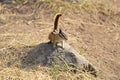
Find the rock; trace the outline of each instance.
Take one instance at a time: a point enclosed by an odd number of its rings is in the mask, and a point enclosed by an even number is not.
[[[12,3],[14,1],[12,0],[0,0],[0,2],[7,3]]]
[[[65,44],[65,48],[64,49],[59,46],[58,46],[55,48],[53,48],[53,44],[49,43],[42,43],[38,45],[33,49],[29,52],[28,51],[27,57],[26,55],[22,61],[22,67],[25,67],[33,65],[39,65],[37,64],[44,66],[48,66],[48,67],[52,65],[54,63],[55,65],[59,65],[68,64],[70,66],[74,66],[81,67],[84,69],[82,70],[89,71],[94,71],[96,73],[97,70],[96,69],[91,63],[78,53],[69,45],[67,44]]]

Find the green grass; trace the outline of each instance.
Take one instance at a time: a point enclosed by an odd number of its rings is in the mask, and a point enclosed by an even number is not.
[[[79,54],[82,55],[86,52],[85,51],[83,48],[82,50],[80,50]]]

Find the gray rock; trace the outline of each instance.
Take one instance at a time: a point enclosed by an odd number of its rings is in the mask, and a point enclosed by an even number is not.
[[[0,2],[7,3],[12,3],[14,1],[12,0],[0,0]]]
[[[49,43],[42,43],[38,45],[33,49],[29,52],[28,51],[27,57],[26,55],[22,61],[22,67],[26,67],[34,65],[38,65],[47,66],[49,67],[50,66],[54,63],[56,65],[61,65],[66,64],[70,66],[74,66],[81,67],[84,69],[82,70],[89,71],[94,71],[96,73],[97,70],[96,69],[91,63],[78,53],[69,45],[67,44],[65,44],[65,48],[64,49],[59,46],[58,46],[55,48],[53,48],[53,44]]]

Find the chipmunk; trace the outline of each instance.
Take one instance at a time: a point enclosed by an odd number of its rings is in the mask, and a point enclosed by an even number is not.
[[[54,28],[52,32],[50,33],[48,39],[49,37],[50,42],[54,44],[53,45],[54,47],[58,45],[57,44],[61,42],[62,44],[62,48],[64,48],[64,40],[68,40],[68,39],[66,35],[62,30],[58,28],[58,21],[60,16],[62,16],[62,14],[60,13],[56,15],[54,23]]]

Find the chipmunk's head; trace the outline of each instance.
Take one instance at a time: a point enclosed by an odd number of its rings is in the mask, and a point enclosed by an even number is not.
[[[64,39],[67,40],[68,40],[68,38],[66,34],[60,29],[59,30],[59,36]]]

